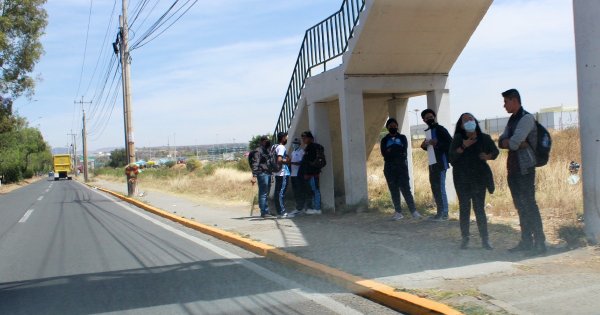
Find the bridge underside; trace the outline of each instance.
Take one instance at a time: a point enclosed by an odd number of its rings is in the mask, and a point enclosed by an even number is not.
[[[448,81],[448,74],[493,0],[367,0],[354,34],[340,66],[307,79],[304,87],[289,130],[290,138],[297,137],[303,130],[312,130],[316,140],[326,148],[327,165],[322,172],[321,181],[322,207],[333,209],[341,205],[351,209],[364,210],[368,207],[368,190],[366,162],[380,136],[380,132],[388,116],[398,119],[400,131],[410,139],[410,130],[407,106],[409,97],[427,95],[427,106],[437,112],[440,124],[451,126]],[[450,200],[452,198],[453,186],[450,179],[447,183]],[[412,158],[409,154],[409,170],[412,179]]]

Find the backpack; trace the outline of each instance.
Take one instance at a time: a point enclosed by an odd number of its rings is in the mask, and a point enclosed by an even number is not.
[[[324,151],[324,147],[322,145],[315,143],[312,144],[315,146],[316,156],[315,160],[310,163],[311,166],[315,168],[320,170],[321,169],[326,165],[326,160]]]
[[[282,168],[282,164],[278,163],[278,158],[276,149],[278,145],[273,145],[271,148],[267,161],[267,165],[268,171],[272,173],[276,173],[280,172]]]
[[[540,167],[546,165],[548,161],[552,145],[552,139],[547,129],[536,120],[537,136],[537,143],[536,147],[534,151],[536,155],[536,167]]]

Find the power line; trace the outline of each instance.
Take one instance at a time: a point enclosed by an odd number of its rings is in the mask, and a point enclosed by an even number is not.
[[[91,22],[92,11],[93,7],[93,0],[90,0],[90,4],[86,34],[84,48],[83,59],[77,90],[75,97],[79,96],[79,91],[81,86],[84,70],[86,58],[87,51],[87,47],[89,35],[89,31]]]

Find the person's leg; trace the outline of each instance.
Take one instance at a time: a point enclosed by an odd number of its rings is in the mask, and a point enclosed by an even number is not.
[[[471,198],[470,187],[463,183],[455,183],[455,186],[459,203],[459,221],[462,239],[462,243],[461,248],[466,248],[469,238],[470,234],[469,230],[470,226]]]
[[[277,216],[278,215],[280,215],[282,210],[281,206],[280,193],[283,181],[283,177],[281,176],[275,176],[275,181],[274,198],[273,198],[275,203]]]
[[[448,205],[448,200],[446,190],[446,177],[447,169],[446,171],[445,169],[440,171],[440,193],[442,205],[442,216],[447,219],[449,210]]]
[[[521,230],[521,239],[519,243],[516,247],[510,249],[513,251],[524,250],[530,250],[532,246],[532,236],[528,226],[527,218],[524,217],[525,212],[524,208],[525,208],[521,184],[522,180],[519,178],[523,175],[517,174],[512,174],[507,177],[508,186],[512,196],[514,205],[517,211],[519,218]]]
[[[437,210],[436,218],[441,218],[443,211],[443,202],[441,194],[440,185],[441,180],[440,176],[441,174],[437,168],[430,166],[429,171],[429,179],[432,193],[436,204]]]
[[[304,208],[305,204],[305,200],[303,184],[303,178],[302,178],[298,176],[292,176],[291,179],[292,188],[294,193],[296,208],[297,211],[302,211]]]
[[[268,202],[267,198],[269,190],[270,182],[270,176],[269,176],[265,174],[261,174],[257,176],[258,190],[258,196],[259,206],[261,213],[261,215],[265,215],[268,214]]]
[[[400,190],[410,212],[416,217],[421,217],[418,213],[410,185],[410,179],[408,169],[400,173]]]
[[[311,189],[313,193],[313,204],[314,210],[320,211],[321,209],[321,198],[319,186],[319,177],[317,176],[311,176],[309,180],[309,184]]]
[[[400,188],[398,184],[399,180],[399,176],[398,172],[392,169],[385,169],[384,174],[388,187],[394,208],[396,213],[401,213]]]
[[[528,174],[523,176],[522,181],[523,197],[525,205],[525,216],[528,223],[529,229],[533,237],[534,245],[536,249],[545,252],[545,236],[540,211],[535,198],[535,168]]]
[[[289,182],[289,176],[281,176],[281,183],[280,188],[281,189],[277,190],[278,194],[279,212],[278,214],[282,215],[286,213],[285,204],[285,196]]]
[[[478,228],[482,243],[482,247],[486,249],[491,250],[492,249],[489,243],[489,239],[487,223],[487,219],[485,211],[485,199],[486,189],[485,184],[474,184],[473,187],[473,206],[477,223]]]

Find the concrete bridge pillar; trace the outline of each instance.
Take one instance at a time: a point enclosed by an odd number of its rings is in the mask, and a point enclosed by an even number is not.
[[[313,134],[316,142],[322,145],[325,149],[325,155],[327,163],[325,167],[321,171],[320,181],[321,203],[321,208],[335,211],[334,180],[333,163],[332,141],[330,123],[329,104],[322,102],[308,103],[308,116],[309,128]]]
[[[364,211],[368,209],[367,171],[366,162],[365,124],[364,119],[364,103],[362,89],[346,85],[339,97],[341,131],[342,151],[344,158],[343,163],[345,202],[347,207],[359,211]]]
[[[413,162],[411,142],[411,135],[409,117],[407,113],[408,107],[408,98],[394,98],[387,101],[388,107],[389,117],[395,118],[398,122],[398,126],[399,132],[407,137],[409,146],[408,151],[408,164],[410,180],[411,189],[413,193],[415,192],[413,170]]]

